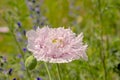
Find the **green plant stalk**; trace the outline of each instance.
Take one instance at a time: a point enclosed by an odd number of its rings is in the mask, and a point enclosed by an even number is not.
[[[25,59],[24,52],[23,52],[21,47],[17,40],[15,35],[11,27],[12,25],[13,27],[13,23],[11,23],[9,27],[11,34],[13,37],[19,49],[20,54],[21,52],[22,58],[25,64]],[[28,69],[26,69],[26,72],[30,80],[32,80],[31,77],[31,76]]]
[[[32,80],[31,76],[28,69],[26,69],[27,74],[30,80]]]
[[[47,63],[44,62],[45,67],[49,77],[49,80],[52,80],[50,72],[48,68]]]
[[[58,63],[56,64],[58,76],[59,80],[63,80],[62,79],[60,71],[60,65]]]
[[[107,80],[107,72],[105,62],[106,59],[105,56],[103,42],[104,42],[103,37],[103,32],[104,34],[103,30],[104,30],[102,26],[103,26],[103,14],[101,6],[101,0],[98,0],[98,5],[99,15],[100,21],[101,27],[100,25],[101,31],[100,33],[101,41],[100,53],[102,64],[103,64],[104,72],[104,80]]]

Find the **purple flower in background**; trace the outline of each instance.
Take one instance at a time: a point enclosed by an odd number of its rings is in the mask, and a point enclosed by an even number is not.
[[[20,58],[23,56],[20,54],[18,54],[17,57]]]
[[[41,14],[40,7],[42,3],[42,1],[32,0],[26,0],[26,3],[31,13],[30,12],[30,16],[32,19],[34,26],[40,26],[41,27],[44,21],[42,18]]]
[[[9,75],[13,75],[12,74],[13,69],[11,67],[8,72]]]
[[[6,70],[4,70],[3,73],[6,74],[9,72]]]
[[[27,48],[23,48],[23,51],[26,52],[27,50]]]
[[[35,10],[39,15],[40,11],[40,10],[39,6],[37,6],[36,5]]]
[[[32,14],[29,15],[31,16],[29,17],[34,18]]]
[[[33,26],[33,29],[36,30],[37,28],[37,26]]]
[[[21,66],[21,70],[25,70],[25,66],[23,62],[22,61],[20,62]]]
[[[22,40],[22,36],[21,32],[16,32],[17,41],[20,42],[24,40]]]
[[[22,41],[22,36],[21,32],[17,31],[19,32],[16,32],[17,41],[20,42]]]
[[[13,80],[18,80],[15,78],[13,78]]]
[[[19,22],[17,22],[18,27],[21,28],[21,23]]]
[[[23,35],[26,35],[26,30],[23,30]]]
[[[38,77],[36,80],[42,80],[42,79]]]
[[[17,34],[17,37],[20,37],[21,39],[22,36],[20,32],[17,32],[16,36]]]

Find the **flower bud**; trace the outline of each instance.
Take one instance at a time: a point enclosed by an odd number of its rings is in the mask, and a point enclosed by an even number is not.
[[[30,70],[34,69],[36,67],[37,63],[36,57],[35,59],[34,56],[33,57],[32,55],[28,57],[25,62],[25,67]]]

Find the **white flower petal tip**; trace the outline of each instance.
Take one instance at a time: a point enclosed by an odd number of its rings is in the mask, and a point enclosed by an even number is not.
[[[56,28],[49,28],[47,25],[45,28],[45,26],[42,28],[37,28],[37,30],[31,30],[26,33],[27,39],[28,37],[28,43],[27,48],[32,52],[34,56],[37,60],[38,61],[42,61],[52,63],[67,63],[81,58],[85,60],[88,60],[88,58],[86,54],[87,45],[85,45],[82,41],[83,37],[83,33],[80,33],[76,38],[76,34],[71,31],[70,29],[66,29],[62,27]]]

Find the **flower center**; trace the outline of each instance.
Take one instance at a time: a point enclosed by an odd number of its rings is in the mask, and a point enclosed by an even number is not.
[[[62,47],[64,44],[62,39],[53,39],[52,42],[54,44],[58,46],[56,47]]]
[[[56,44],[54,43],[62,43],[64,42],[60,39],[53,39],[52,42],[52,43]]]
[[[57,43],[59,41],[57,39],[53,39],[52,42],[53,43]]]

